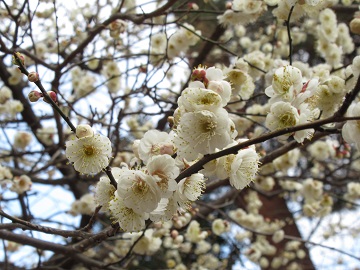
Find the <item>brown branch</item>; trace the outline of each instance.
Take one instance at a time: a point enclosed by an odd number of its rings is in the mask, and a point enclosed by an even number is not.
[[[121,270],[120,268],[112,266],[107,266],[103,263],[90,258],[83,255],[79,254],[79,250],[77,250],[75,246],[65,246],[51,242],[41,240],[25,235],[21,235],[5,230],[0,230],[0,238],[22,244],[23,245],[27,245],[42,250],[48,250],[71,257],[80,262],[88,266],[95,267],[99,269]]]
[[[333,116],[328,118],[296,126],[282,129],[267,133],[263,135],[246,141],[238,144],[234,146],[220,151],[215,153],[206,155],[201,159],[197,162],[182,172],[176,179],[177,182],[186,177],[188,177],[202,169],[205,164],[217,158],[231,154],[236,154],[240,150],[255,144],[264,142],[271,139],[282,135],[289,134],[293,133],[300,130],[312,129],[326,124],[338,122],[342,122],[348,120],[355,120],[360,119],[360,117],[337,117]]]
[[[57,66],[57,71],[61,71],[61,69],[65,67],[77,54],[84,50],[87,45],[103,30],[112,22],[118,19],[131,21],[136,24],[141,24],[147,19],[162,15],[163,13],[175,4],[178,0],[171,0],[164,4],[163,6],[152,12],[143,14],[131,14],[115,13],[102,23],[98,25],[89,31],[87,37],[75,50],[71,52],[61,64]]]
[[[334,115],[335,117],[339,117],[344,115],[351,104],[355,99],[359,93],[360,91],[360,75],[357,79],[356,85],[352,91],[346,94],[344,102],[338,110]]]
[[[86,238],[91,236],[92,234],[84,232],[84,231],[77,230],[73,231],[66,230],[62,230],[49,227],[36,224],[17,218],[5,213],[4,211],[0,209],[0,215],[12,221],[13,222],[13,226],[16,226],[24,230],[32,230],[41,232],[47,234],[52,234],[62,236],[66,238],[71,237],[77,237]]]

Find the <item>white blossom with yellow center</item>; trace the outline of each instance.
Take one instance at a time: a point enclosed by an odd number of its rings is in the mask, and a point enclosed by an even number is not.
[[[227,112],[221,108],[216,113],[205,110],[186,113],[181,116],[179,124],[177,128],[177,137],[175,137],[174,142],[178,150],[177,153],[180,158],[185,158],[189,160],[193,160],[197,158],[199,154],[205,154],[214,153],[216,148],[220,149],[231,143],[234,131],[231,127],[233,123],[229,118]]]
[[[162,197],[166,198],[170,197],[177,187],[177,182],[176,184],[175,178],[180,174],[180,169],[176,166],[175,161],[170,155],[158,155],[160,156],[155,156],[151,158],[148,162],[147,167],[147,172],[154,177],[156,183],[160,190]]]
[[[230,184],[235,188],[239,190],[243,189],[250,184],[250,182],[254,181],[257,172],[259,168],[259,156],[253,148],[249,148],[240,150],[233,160],[231,164],[230,177]]]
[[[131,232],[139,231],[145,228],[145,220],[150,216],[146,213],[140,213],[136,212],[131,208],[125,206],[123,198],[122,200],[116,192],[115,197],[111,200],[109,204],[109,208],[111,215],[111,217],[114,222],[118,222],[120,226],[124,231]]]
[[[267,129],[268,128],[272,131],[279,129],[296,126],[299,122],[299,115],[298,110],[289,103],[287,102],[280,101],[273,104],[272,105],[270,109],[270,113],[267,115],[265,124],[266,124]],[[284,136],[287,137],[289,136]]]
[[[220,95],[213,91],[203,88],[186,88],[183,92],[181,96],[178,100],[178,104],[183,107],[187,111],[195,111],[204,110],[215,111],[222,107],[222,100]]]
[[[182,180],[178,183],[178,194],[180,198],[184,201],[188,200],[191,201],[196,201],[201,195],[204,190],[205,186],[205,184],[204,175],[200,173],[195,173],[197,174],[192,174],[191,176],[186,178]]]
[[[143,138],[140,140],[137,148],[139,157],[146,165],[149,158],[154,156],[167,154],[169,155],[173,155],[175,151],[175,147],[172,141],[173,136],[169,133],[163,132],[156,130],[150,130],[145,133]]]
[[[124,170],[118,179],[117,193],[122,200],[124,201],[124,205],[138,213],[147,213],[151,212],[156,209],[161,199],[161,193],[159,188],[154,177],[143,172],[138,170]]]
[[[65,153],[67,158],[74,166],[75,170],[83,174],[95,174],[100,172],[108,166],[112,151],[110,139],[106,137],[98,134],[97,135],[84,137],[79,139],[73,140],[66,142],[66,151]]]
[[[270,103],[274,103],[278,101],[284,101],[291,102],[302,89],[302,76],[301,72],[298,68],[291,66],[285,66],[276,70],[273,78],[272,85],[265,89],[265,94],[271,98]]]

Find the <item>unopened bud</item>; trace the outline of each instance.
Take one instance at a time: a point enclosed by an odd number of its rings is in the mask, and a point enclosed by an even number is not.
[[[31,82],[35,82],[39,80],[39,74],[36,72],[30,72],[28,75],[28,80]]]
[[[47,93],[52,100],[56,103],[57,103],[57,94],[53,91],[47,91]],[[50,103],[45,99],[44,97],[44,101],[48,103]]]
[[[15,53],[17,57],[16,58],[14,54],[12,57],[12,64],[17,65],[19,66],[19,62],[17,61],[20,61],[23,66],[25,63],[25,58],[21,53],[17,52]]]
[[[36,102],[42,97],[43,97],[42,93],[34,90],[32,91],[28,94],[28,99],[29,97],[30,102]]]
[[[232,9],[232,2],[226,2],[225,8],[228,9]]]
[[[199,10],[199,6],[195,3],[191,2],[189,3],[188,4],[188,8],[194,10]]]
[[[176,230],[172,230],[170,236],[171,234],[171,236],[174,240],[179,234],[180,233]]]
[[[350,30],[352,33],[360,35],[360,18],[354,18],[350,23]]]
[[[194,69],[191,75],[191,81],[198,81],[203,82],[203,83],[205,86],[206,87],[209,81],[208,80],[206,77],[206,71],[204,67],[200,65],[198,67]]]
[[[81,125],[78,125],[76,129],[76,135],[79,139],[82,138],[92,136],[94,135],[94,133],[92,129],[89,125],[85,124]]]

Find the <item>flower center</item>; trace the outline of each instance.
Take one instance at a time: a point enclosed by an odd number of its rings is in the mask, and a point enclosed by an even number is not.
[[[218,95],[215,93],[207,93],[207,94],[203,96],[198,100],[198,104],[206,105],[210,105],[216,103]]]
[[[94,146],[90,145],[84,145],[83,148],[83,153],[87,156],[92,156],[96,154],[96,148]]]
[[[159,155],[160,153],[160,146],[159,144],[156,144],[152,145],[150,152],[155,155]]]
[[[148,191],[149,187],[145,181],[139,178],[138,178],[132,188],[134,193],[137,194],[142,195],[146,193]]]
[[[203,133],[207,133],[211,136],[213,135],[214,131],[215,130],[217,125],[216,124],[211,118],[207,119],[203,119],[200,123],[200,129]]]
[[[293,114],[289,113],[285,113],[281,115],[280,114],[279,120],[281,128],[293,126],[297,125],[296,124],[296,120]]]

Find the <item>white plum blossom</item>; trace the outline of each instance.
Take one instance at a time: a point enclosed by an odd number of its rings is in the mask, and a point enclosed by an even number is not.
[[[19,176],[15,176],[12,182],[12,187],[11,185],[10,190],[19,194],[21,194],[31,189],[32,183],[31,178],[26,175],[23,175]]]
[[[74,166],[75,170],[83,174],[95,174],[100,172],[108,166],[112,151],[110,139],[106,137],[99,134],[96,134],[92,136],[88,136],[66,142],[66,151],[65,153],[67,158]]]
[[[292,106],[296,107],[296,108],[300,109],[301,104],[302,104],[315,95],[316,92],[318,88],[319,82],[318,78],[313,78],[305,83],[302,87],[301,91],[296,95],[295,99],[291,102]]]
[[[188,226],[185,236],[186,240],[193,243],[197,243],[205,239],[208,235],[209,234],[205,231],[201,231],[200,225],[196,220],[192,220]]]
[[[317,141],[310,145],[307,149],[312,157],[316,160],[321,161],[323,161],[331,157],[335,157],[336,152],[335,151],[335,145],[333,141],[327,140],[325,141]]]
[[[99,182],[97,183],[95,191],[95,199],[96,203],[102,206],[101,210],[103,211],[107,211],[109,206],[109,203],[113,196],[116,189],[111,183],[109,178],[107,177],[101,177]]]
[[[270,108],[270,113],[267,115],[265,125],[272,131],[296,126],[297,125],[304,124],[308,123],[314,119],[318,112],[318,109],[310,110],[310,109],[307,103],[301,103],[299,107],[300,108],[296,108],[289,103],[289,102],[279,101],[272,104]],[[297,142],[302,143],[305,138],[310,139],[314,133],[314,129],[307,129],[294,132],[294,138]],[[279,140],[285,140],[292,134],[286,134],[278,137]]]
[[[145,174],[144,172],[137,170],[124,170],[117,180],[118,180],[117,193],[122,200],[124,205],[138,213],[150,212],[156,209],[159,202],[160,202],[161,198],[160,190],[156,183],[156,180],[153,176]]]
[[[345,195],[346,198],[350,200],[355,200],[359,198],[360,198],[360,183],[354,182],[349,182],[347,185],[347,193]]]
[[[183,107],[187,112],[204,110],[215,111],[223,106],[221,96],[214,91],[203,88],[186,88],[182,93],[178,100],[178,105]]]
[[[250,184],[250,182],[254,181],[256,173],[258,172],[259,164],[259,156],[253,148],[249,148],[240,150],[233,160],[231,166],[230,177],[229,179],[232,186],[237,189],[240,190],[244,188]]]
[[[4,104],[9,100],[12,98],[12,91],[6,86],[4,86],[0,88],[0,104]]]
[[[167,50],[167,55],[169,58],[173,58],[180,55],[182,52],[186,52],[190,46],[194,46],[198,41],[200,39],[198,35],[201,35],[201,31],[195,29],[192,25],[185,23],[184,22],[184,27],[179,30],[169,37],[167,45],[168,45]],[[192,33],[195,32],[196,34]]]
[[[315,180],[311,178],[309,178],[305,180],[304,179],[303,184],[302,193],[304,197],[307,202],[311,202],[319,199],[323,193],[323,184],[321,181]]]
[[[178,205],[176,200],[174,200],[174,196],[173,196],[169,198],[161,198],[161,199],[157,207],[154,211],[150,212],[150,220],[154,222],[156,222],[163,221],[163,222],[171,220],[173,216],[174,216],[178,209]]]
[[[32,139],[32,135],[29,133],[25,131],[20,131],[16,133],[14,137],[14,147],[22,149],[24,149],[31,143]]]
[[[233,132],[231,129],[233,122],[229,119],[227,111],[223,109],[218,109],[216,113],[205,110],[193,112],[189,112],[182,115],[176,131],[177,135],[174,139],[174,142],[178,150],[177,153],[181,158],[185,158],[189,160],[193,160],[197,158],[199,154],[207,154],[215,152],[215,148],[222,148],[229,144],[232,140]]]
[[[132,239],[132,243],[135,243],[135,241],[139,240],[135,245],[133,250],[136,254],[145,255],[151,255],[158,251],[161,246],[162,242],[162,241],[159,237],[155,237],[154,234],[155,233],[154,229],[148,229],[147,231],[146,229],[144,236],[141,236],[142,234],[143,233],[139,233],[129,234],[129,235]],[[140,237],[142,238],[140,240],[139,237]]]
[[[231,94],[231,87],[230,83],[224,80],[224,75],[222,70],[218,68],[212,67],[205,69],[201,66],[200,66],[194,70],[192,74],[192,79],[193,81],[189,83],[189,88],[206,88],[220,95],[221,99],[221,106],[223,107],[229,102]]]
[[[236,0],[231,2],[231,9],[227,9],[223,14],[217,17],[220,24],[228,25],[228,24],[232,25],[236,24],[245,25],[252,22],[256,21],[259,16],[267,9],[266,4],[261,1],[250,0],[242,1]]]
[[[140,159],[146,164],[149,158],[153,156],[167,154],[172,156],[175,152],[175,147],[172,141],[173,136],[170,134],[165,132],[161,132],[157,130],[150,130],[145,133],[143,138],[139,142],[137,148],[138,154]]]
[[[205,182],[204,175],[200,173],[195,173],[197,174],[192,174],[191,176],[181,180],[178,184],[178,193],[180,198],[184,201],[188,200],[191,201],[196,201],[201,195],[204,190],[205,186]]]
[[[145,228],[145,221],[149,215],[143,212],[141,213],[136,212],[131,208],[125,206],[123,199],[120,198],[116,191],[114,198],[110,201],[109,205],[109,209],[111,213],[112,218],[114,222],[118,222],[120,227],[125,231],[130,232],[139,231]]]
[[[0,164],[0,181],[4,181],[3,180],[7,181],[13,178],[13,176],[9,168],[7,167],[5,167]]]
[[[156,183],[159,188],[163,198],[171,196],[172,192],[177,189],[177,184],[175,178],[180,174],[180,169],[176,166],[175,161],[171,156],[167,155],[161,155],[157,156],[154,156],[148,160],[147,167],[147,173],[154,177]]]
[[[267,115],[265,124],[266,124],[267,129],[268,128],[272,131],[279,129],[281,129],[298,125],[300,118],[299,114],[297,109],[290,104],[290,103],[282,101],[278,101],[278,102],[272,104],[270,108],[270,113]]]
[[[275,243],[277,243],[281,242],[284,238],[285,234],[283,230],[279,230],[275,232],[272,237],[272,241]]]
[[[289,169],[296,166],[299,160],[300,156],[300,150],[296,148],[292,150],[287,152],[283,155],[273,160],[273,163],[276,170],[285,172]]]
[[[271,98],[269,103],[274,103],[278,101],[284,101],[291,102],[302,89],[302,76],[301,72],[298,68],[288,65],[277,69],[273,77],[272,85],[265,89],[265,94]]]
[[[93,214],[96,207],[94,198],[93,194],[88,193],[84,195],[78,200],[75,200],[72,204],[69,213],[74,216],[81,214],[82,215],[91,215]]]
[[[310,110],[310,109],[307,103],[302,103],[299,108],[298,111],[300,112],[299,119],[299,125],[308,123],[312,121],[315,117],[318,110]],[[295,132],[294,134],[294,138],[297,142],[301,143],[306,139],[311,139],[311,138],[315,131],[314,129],[303,129],[305,130],[300,130]]]
[[[360,120],[350,120],[352,121],[347,121],[344,125],[342,129],[342,135],[345,141],[349,143],[354,143],[358,151],[360,148]],[[360,116],[360,102],[359,102],[355,104],[351,104],[347,112],[347,116],[350,117]]]
[[[225,232],[229,231],[230,228],[229,223],[228,221],[218,218],[212,222],[212,231],[214,234],[219,236],[220,235]]]
[[[252,77],[242,70],[238,69],[230,69],[226,74],[226,78],[231,84],[232,90],[232,94],[234,95],[238,95],[243,99],[249,99],[252,95],[254,93],[255,87]]]

